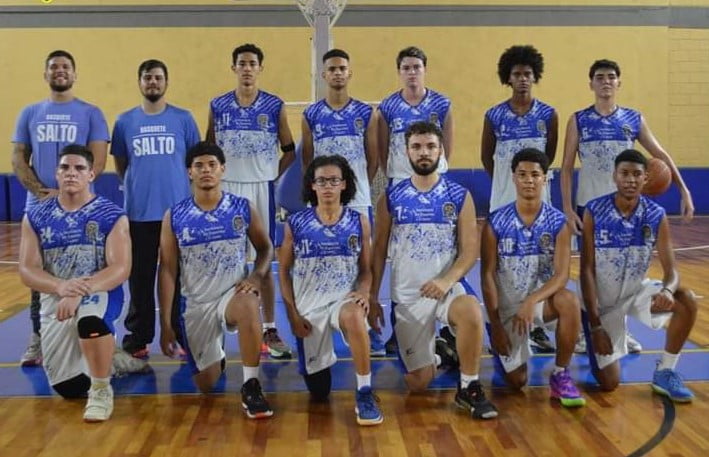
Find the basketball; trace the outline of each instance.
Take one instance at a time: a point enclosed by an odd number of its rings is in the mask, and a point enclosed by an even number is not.
[[[652,158],[648,161],[647,172],[647,181],[643,188],[642,193],[649,196],[658,196],[666,192],[669,188],[672,182],[672,177],[671,172],[667,164],[663,160],[656,158]]]

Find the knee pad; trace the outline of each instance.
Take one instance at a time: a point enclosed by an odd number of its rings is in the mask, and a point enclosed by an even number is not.
[[[86,316],[79,319],[77,324],[79,337],[82,339],[91,339],[100,337],[111,333],[111,331],[103,319],[96,316]]]
[[[325,369],[312,374],[307,374],[303,376],[307,387],[312,396],[317,400],[323,400],[327,398],[331,390],[331,372],[329,367]]]
[[[91,381],[89,377],[84,374],[80,374],[75,377],[52,386],[55,391],[61,396],[66,399],[85,398],[91,385]]]

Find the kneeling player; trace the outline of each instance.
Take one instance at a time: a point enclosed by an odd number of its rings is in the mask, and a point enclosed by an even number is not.
[[[594,375],[603,390],[614,390],[620,382],[619,360],[627,354],[625,319],[630,314],[649,327],[657,329],[668,323],[665,349],[654,373],[652,386],[653,390],[678,402],[690,402],[694,396],[684,384],[675,370],[681,349],[696,319],[697,305],[692,292],[680,286],[679,276],[675,268],[669,225],[663,208],[640,193],[646,180],[647,159],[640,153],[632,149],[621,152],[615,159],[614,179],[617,191],[591,201],[586,206],[583,219],[583,245],[581,259],[581,281],[585,310],[583,322],[588,351]],[[655,247],[664,273],[662,282],[645,279]]]
[[[368,335],[366,321],[369,304],[368,300],[371,284],[370,255],[370,229],[367,217],[346,206],[355,195],[356,189],[354,174],[342,155],[318,156],[309,165],[304,175],[303,188],[303,199],[312,206],[291,216],[286,226],[284,240],[280,250],[279,274],[281,290],[293,332],[298,338],[300,368],[310,392],[316,398],[326,398],[331,388],[330,368],[336,361],[333,345],[333,330],[342,332],[352,352],[357,378],[356,406],[357,422],[361,425],[376,425],[384,420],[372,393]]]
[[[527,361],[531,353],[528,341],[530,328],[554,321],[556,325],[556,364],[550,377],[551,397],[559,399],[564,406],[583,406],[585,401],[571,379],[567,369],[580,328],[579,304],[575,294],[565,288],[568,279],[570,258],[570,233],[564,214],[543,200],[549,161],[545,154],[535,148],[527,148],[517,153],[512,160],[512,179],[516,189],[516,201],[501,207],[490,215],[483,231],[481,252],[482,262],[482,288],[488,317],[491,343],[504,370],[505,379],[511,387],[519,389],[527,383]]]
[[[109,383],[114,349],[113,322],[120,314],[123,301],[121,285],[128,278],[131,264],[131,248],[127,219],[120,208],[102,197],[93,195],[88,187],[94,178],[92,153],[84,146],[68,145],[60,154],[56,177],[59,187],[58,196],[49,198],[34,207],[23,219],[19,271],[23,282],[29,287],[41,293],[41,305],[42,351],[44,355],[44,368],[50,383],[56,392],[65,398],[80,398],[89,393],[83,419],[88,422],[106,421],[113,411],[113,391]]]
[[[268,417],[274,413],[263,396],[258,378],[261,337],[261,323],[259,305],[260,284],[270,267],[272,247],[258,214],[248,200],[220,190],[225,160],[224,153],[218,146],[205,143],[199,143],[187,152],[186,164],[195,195],[178,203],[165,213],[162,224],[160,250],[159,294],[161,314],[161,349],[167,356],[174,356],[176,337],[171,322],[172,303],[179,260],[180,279],[183,299],[180,320],[183,327],[180,343],[187,353],[197,387],[205,394],[214,387],[224,368],[225,356],[222,346],[224,327],[232,333],[238,329],[243,368],[242,405],[249,419]],[[246,249],[248,240],[252,243],[257,253],[253,272],[249,275],[247,270]]]

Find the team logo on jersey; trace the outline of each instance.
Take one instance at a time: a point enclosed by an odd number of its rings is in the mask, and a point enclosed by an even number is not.
[[[549,233],[544,232],[540,237],[539,240],[539,244],[542,250],[549,250],[551,246],[552,242],[552,235]]]
[[[257,121],[259,126],[262,130],[266,130],[268,127],[269,122],[267,114],[262,113],[257,116]]]
[[[623,124],[621,128],[622,128],[623,133],[626,138],[626,139],[631,140],[632,138],[632,130],[629,124]]]
[[[643,225],[641,230],[642,230],[643,237],[646,243],[647,243],[652,241],[652,230],[650,226],[648,225]]]
[[[97,222],[95,221],[91,221],[87,222],[85,230],[87,238],[92,242],[96,242],[97,241],[99,226]]]
[[[354,125],[356,130],[358,134],[362,134],[364,130],[364,122],[363,118],[359,117],[354,120]]]
[[[350,251],[355,252],[359,252],[359,248],[360,244],[358,235],[353,234],[349,236],[348,241],[348,247]]]
[[[456,219],[455,210],[455,205],[451,202],[445,202],[442,207],[443,217],[448,220],[452,221]]]
[[[429,114],[429,122],[436,124],[438,124],[439,118],[439,117],[438,113],[434,112],[433,112]]]
[[[544,136],[548,135],[547,134],[547,132],[546,123],[542,120],[541,119],[537,121],[537,129],[540,134]]]
[[[233,217],[232,224],[233,228],[235,232],[240,233],[244,230],[245,224],[243,217],[239,215]]]

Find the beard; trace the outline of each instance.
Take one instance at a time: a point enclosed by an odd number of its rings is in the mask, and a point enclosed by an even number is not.
[[[73,84],[68,83],[70,84],[59,85],[55,83],[50,83],[49,86],[52,91],[62,93],[67,91],[71,89],[73,85]]]
[[[418,165],[410,159],[409,160],[411,166],[416,174],[422,176],[427,176],[431,174],[437,170],[439,165],[440,159],[440,155],[436,160],[436,161],[427,166],[420,166]]]
[[[150,93],[148,94],[144,94],[144,96],[149,102],[154,103],[158,101],[162,98],[164,94],[160,93]]]

